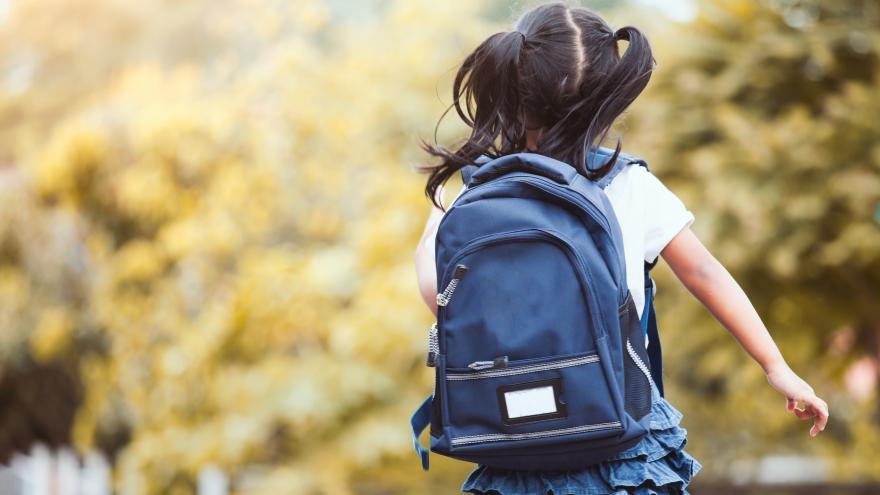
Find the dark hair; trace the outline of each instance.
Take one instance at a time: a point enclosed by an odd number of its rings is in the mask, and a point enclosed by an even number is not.
[[[443,159],[439,165],[417,167],[418,171],[429,173],[425,193],[437,207],[442,208],[436,193],[439,187],[461,168],[482,155],[492,158],[525,150],[527,129],[545,128],[537,144],[537,152],[573,165],[585,176],[594,180],[604,175],[617,158],[621,148],[619,138],[612,157],[598,169],[586,163],[589,150],[603,142],[616,118],[631,104],[647,85],[655,64],[650,46],[645,36],[631,25],[615,31],[597,14],[583,7],[569,7],[563,1],[540,5],[522,14],[514,25],[514,31],[493,33],[464,59],[453,83],[453,103],[441,114],[440,121],[452,107],[471,129],[471,134],[455,152],[432,145],[420,138],[420,147],[430,154]],[[629,42],[621,58],[617,44],[620,39]]]

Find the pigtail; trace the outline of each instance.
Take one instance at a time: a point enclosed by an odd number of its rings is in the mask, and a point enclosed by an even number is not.
[[[525,126],[521,110],[519,65],[527,39],[524,33],[516,31],[494,33],[466,57],[456,75],[453,85],[453,104],[442,114],[441,119],[454,107],[458,115],[471,129],[470,136],[460,148],[453,152],[420,140],[420,147],[430,154],[442,158],[442,164],[431,167],[417,167],[418,171],[429,172],[425,193],[437,207],[443,209],[436,197],[436,190],[462,167],[471,163],[482,154],[493,157],[511,153],[525,146]],[[439,120],[433,135],[435,141]],[[500,136],[500,146],[495,144]]]
[[[595,180],[605,175],[617,160],[621,150],[619,138],[612,157],[600,166],[588,162],[592,149],[601,146],[614,122],[647,86],[655,63],[648,40],[640,31],[629,25],[615,31],[597,14],[583,7],[569,7],[564,1],[540,5],[524,13],[514,24],[514,30],[492,34],[466,57],[455,77],[453,88],[453,104],[443,112],[434,131],[435,143],[440,122],[453,106],[458,115],[471,129],[470,136],[454,152],[420,140],[420,148],[443,161],[437,166],[418,166],[417,171],[429,173],[425,193],[437,207],[443,209],[436,195],[437,189],[463,166],[473,163],[482,155],[492,158],[522,151],[526,146],[526,127],[543,130],[536,144],[538,153],[574,165],[582,175]],[[621,57],[618,47],[620,39],[629,44]]]
[[[650,46],[645,36],[636,27],[624,26],[612,34],[613,50],[617,52],[617,41],[626,40],[628,45],[623,55],[607,75],[599,91],[601,99],[585,135],[584,147],[588,148],[604,141],[615,119],[626,110],[641,93],[649,82],[655,63]],[[620,152],[621,144],[619,139],[615,147],[615,152],[601,168],[589,175],[603,176],[616,161]]]
[[[651,76],[655,62],[647,39],[636,27],[626,26],[614,31],[598,16],[584,8],[575,8],[571,11],[574,22],[578,24],[582,35],[580,40],[588,61],[579,89],[572,102],[565,102],[568,111],[549,132],[550,148],[561,148],[560,155],[569,158],[582,174],[594,180],[604,176],[616,161],[621,150],[621,144],[618,139],[612,156],[600,165],[588,162],[589,150],[603,143],[614,122],[645,88]],[[629,42],[625,52],[620,57],[618,43],[621,39]]]

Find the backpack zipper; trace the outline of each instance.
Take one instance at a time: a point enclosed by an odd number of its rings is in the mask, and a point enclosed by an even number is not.
[[[494,442],[523,440],[589,432],[610,429],[622,429],[624,425],[619,421],[613,421],[602,423],[590,424],[579,426],[533,432],[517,433],[503,433],[470,435],[451,438],[451,445],[456,446]]]
[[[468,267],[462,264],[457,264],[452,278],[445,289],[442,293],[437,294],[436,298],[437,306],[444,307],[448,305],[455,290],[459,282],[467,272]]]
[[[499,369],[485,369],[471,373],[446,372],[446,381],[457,381],[472,380],[496,377],[509,376],[570,367],[596,362],[600,360],[598,353],[593,353],[582,356],[570,358],[566,358],[540,363],[507,367]]]
[[[503,356],[497,357],[493,360],[489,361],[476,361],[468,365],[468,367],[474,370],[481,370],[499,368],[506,368],[508,364],[508,356]]]
[[[428,338],[428,352],[426,362],[427,367],[436,367],[436,359],[439,352],[438,331],[436,322],[432,324],[432,325],[429,331]]]
[[[655,383],[648,367],[637,354],[629,338],[626,338],[626,348],[628,353],[637,366],[647,378],[651,383]]]
[[[444,221],[449,217],[448,213],[452,210],[462,197],[471,190],[485,186],[503,186],[505,181],[509,181],[526,185],[531,186],[551,195],[568,201],[582,207],[589,212],[591,217],[598,222],[608,236],[613,239],[614,238],[609,220],[599,208],[583,195],[575,191],[571,194],[565,193],[561,193],[551,186],[556,184],[553,180],[545,177],[532,175],[533,176],[515,176],[499,180],[493,180],[468,187],[456,200],[443,216],[438,227],[438,232]],[[612,244],[611,248],[615,251],[615,258],[622,259],[622,253],[617,252],[617,249]],[[625,291],[621,289],[621,296],[625,298]]]
[[[583,195],[570,188],[564,191],[572,191],[572,193],[560,193],[558,189],[548,186],[549,185],[555,184],[552,180],[542,176],[528,176],[524,177],[511,177],[512,181],[533,186],[548,194],[564,199],[583,207],[592,213],[591,216],[598,220],[606,234],[613,240],[614,236],[611,230],[611,226],[610,222],[606,216],[596,205]],[[616,248],[612,243],[611,248],[615,253],[615,257],[623,261],[625,271],[625,262],[621,253],[617,252]],[[625,298],[625,290],[622,290],[622,294]]]

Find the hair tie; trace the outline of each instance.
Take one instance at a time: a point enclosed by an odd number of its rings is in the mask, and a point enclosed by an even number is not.
[[[624,40],[628,39],[628,34],[624,27],[614,32],[613,37],[614,41]]]
[[[522,41],[524,44],[527,40],[527,38],[525,34],[526,33],[524,33],[520,31],[516,31],[521,35],[522,39]]]

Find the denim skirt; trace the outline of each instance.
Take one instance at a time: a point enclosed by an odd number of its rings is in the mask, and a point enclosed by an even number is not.
[[[655,384],[651,382],[653,400],[649,433],[638,443],[606,460],[579,470],[551,472],[547,471],[522,471],[496,468],[480,465],[470,473],[460,489],[464,492],[485,495],[618,495],[688,494],[686,487],[702,467],[699,461],[683,450],[687,442],[687,430],[678,425],[684,415],[662,397]]]

